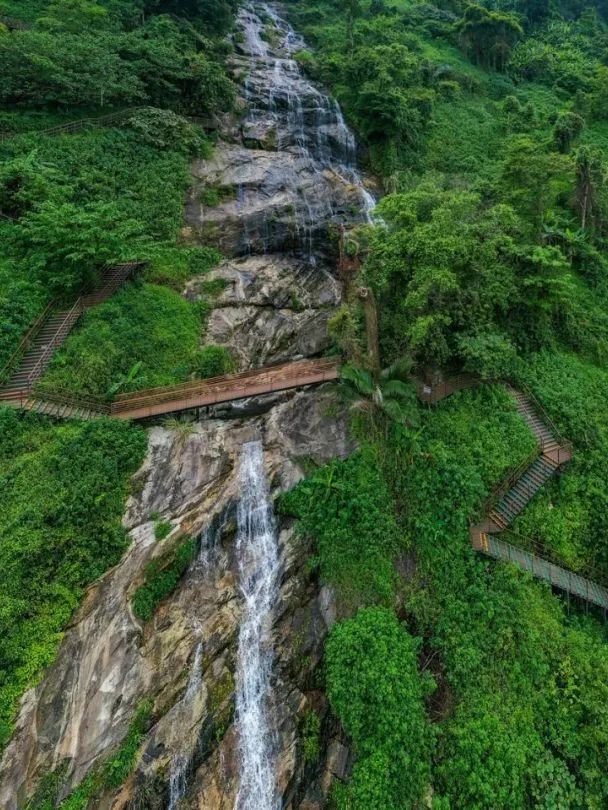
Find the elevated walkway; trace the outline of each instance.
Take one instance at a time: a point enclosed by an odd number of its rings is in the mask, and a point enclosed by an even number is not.
[[[24,391],[5,404],[57,418],[93,419],[104,416],[120,419],[132,419],[137,420],[179,412],[322,383],[339,378],[339,361],[334,358],[297,361],[204,380],[197,380],[179,385],[145,390],[119,396],[116,400],[110,403],[100,400],[80,398],[69,393],[54,391]]]
[[[507,383],[507,389],[513,398],[518,411],[536,438],[536,449],[495,486],[482,508],[483,519],[470,527],[470,541],[475,550],[494,559],[510,562],[566,593],[598,606],[604,610],[608,609],[608,583],[604,585],[600,574],[592,569],[579,573],[568,570],[553,558],[549,550],[529,539],[509,531],[510,526],[540,490],[572,457],[572,444],[562,437],[541,404],[527,387],[516,388]],[[439,380],[435,384],[416,380],[415,385],[420,399],[428,404],[434,404],[459,390],[480,384],[481,380],[471,375],[463,374],[451,379]],[[514,543],[506,541],[503,537],[509,537]]]
[[[62,310],[58,309],[55,301],[51,301],[35,321],[25,335],[16,350],[0,372],[0,378],[7,381],[0,386],[0,402],[13,403],[23,403],[30,395],[34,387],[45,371],[55,350],[62,344],[82,314],[87,310],[109,299],[133,274],[137,269],[143,266],[144,262],[129,262],[106,267],[103,272],[101,287],[96,291],[79,297],[70,308]]]

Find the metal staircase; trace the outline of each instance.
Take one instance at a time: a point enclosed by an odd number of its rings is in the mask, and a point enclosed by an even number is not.
[[[0,373],[0,378],[8,378],[6,382],[0,386],[0,402],[4,401],[8,404],[23,403],[29,398],[36,383],[43,375],[55,351],[65,340],[79,318],[86,310],[109,299],[132,274],[137,269],[143,266],[144,262],[130,262],[106,267],[103,272],[101,287],[95,292],[79,297],[68,310],[56,311],[53,301],[48,305],[25,335],[16,351]]]

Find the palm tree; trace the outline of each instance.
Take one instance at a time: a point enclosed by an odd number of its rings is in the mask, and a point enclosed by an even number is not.
[[[407,360],[402,360],[383,370],[376,376],[366,369],[349,364],[342,366],[340,374],[339,393],[344,401],[352,408],[367,413],[374,419],[379,415],[400,424],[415,427],[418,422],[418,412],[416,395],[414,387],[408,379],[411,363]]]

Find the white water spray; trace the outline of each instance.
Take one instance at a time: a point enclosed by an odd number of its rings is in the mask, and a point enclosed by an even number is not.
[[[240,761],[240,785],[235,806],[235,810],[277,810],[280,806],[277,796],[275,773],[275,749],[268,707],[273,656],[271,642],[271,625],[272,609],[278,593],[279,565],[277,536],[274,523],[268,483],[265,472],[262,442],[254,441],[243,445],[241,456],[240,481],[241,495],[237,511],[238,529],[236,543],[240,580],[240,588],[244,601],[243,616],[239,633],[236,687],[236,720],[239,737]]]

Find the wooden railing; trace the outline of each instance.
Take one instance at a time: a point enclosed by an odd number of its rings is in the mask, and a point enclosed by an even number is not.
[[[0,132],[0,141],[14,138],[20,135],[27,135],[31,134],[44,135],[51,135],[67,133],[72,133],[80,131],[91,126],[109,126],[124,120],[143,108],[141,107],[133,107],[124,109],[107,115],[88,117],[76,120],[44,129],[28,130],[23,132]]]
[[[338,360],[331,358],[318,360],[302,360],[204,380],[195,380],[173,386],[167,386],[119,395],[117,399],[111,403],[99,398],[90,397],[86,398],[78,397],[70,392],[49,387],[42,382],[33,387],[12,392],[12,400],[24,407],[33,400],[47,401],[83,409],[121,419],[135,419],[231,401],[337,379],[339,372]]]
[[[456,392],[467,388],[474,387],[482,382],[479,377],[464,372],[453,377],[441,380],[435,383],[415,378],[413,380],[419,399],[426,404],[434,404]]]
[[[472,535],[474,549],[493,558],[510,562],[564,591],[607,609],[608,605],[608,580],[605,574],[592,565],[586,565],[575,571],[565,567],[563,561],[538,542],[505,529],[499,536],[495,534],[490,535],[479,532]],[[502,540],[505,536],[514,542]]]
[[[572,453],[573,449],[572,443],[564,437],[541,403],[527,384],[519,382],[515,382],[513,387],[518,387],[533,404],[536,409],[541,415],[543,421],[551,431],[555,440],[565,452]],[[541,440],[541,447],[544,449],[548,442]]]
[[[205,405],[215,404],[261,394],[284,390],[294,387],[337,379],[338,373],[338,362],[334,359],[312,361],[308,360],[291,362],[286,364],[203,380],[197,380],[179,385],[146,390],[131,394],[120,395],[111,405],[110,412],[113,416],[136,414],[141,416],[152,415],[156,412],[168,412],[172,410],[182,410]],[[165,408],[170,402],[178,406],[174,408]]]
[[[57,303],[53,298],[38,315],[21,340],[18,346],[0,371],[0,381],[5,381],[10,375],[19,360],[27,350],[32,341],[39,332],[50,313],[55,307]]]
[[[35,399],[81,409],[105,415],[110,415],[110,404],[98,398],[87,397],[83,397],[64,391],[45,386],[44,383],[40,383],[35,386],[33,391],[22,392],[21,402],[22,406],[28,400]]]
[[[55,350],[63,341],[72,323],[75,322],[82,312],[82,299],[78,298],[77,300],[68,312],[58,328],[55,334],[43,352],[38,361],[28,376],[27,380],[28,386],[31,389],[36,380],[40,377],[51,355]]]
[[[20,132],[8,131],[0,132],[0,141],[7,140],[23,135],[47,135],[68,134],[78,132],[93,126],[110,126],[124,121],[136,113],[146,109],[146,107],[139,106],[125,109],[101,116],[91,116],[42,129],[27,130]],[[194,116],[181,116],[189,122],[200,126],[207,130],[217,130],[221,125],[220,120],[215,116],[205,118]]]
[[[85,310],[103,302],[131,276],[134,270],[145,266],[148,262],[139,260],[129,262],[107,264],[102,271],[102,278],[112,271],[122,271],[109,278],[99,291],[81,296],[75,301],[36,365],[28,376],[28,385],[35,381],[49,356],[60,344],[65,336],[64,326],[69,320],[71,315],[78,309],[78,316]],[[32,342],[38,334],[52,311],[58,307],[58,300],[53,298],[38,315],[25,334],[17,347],[0,371],[0,384],[7,381],[17,365],[19,360],[27,351]]]

